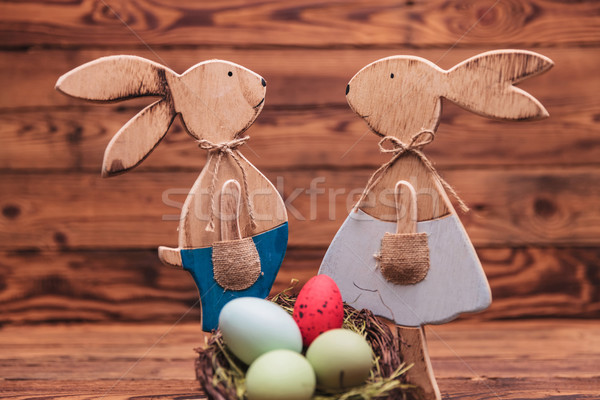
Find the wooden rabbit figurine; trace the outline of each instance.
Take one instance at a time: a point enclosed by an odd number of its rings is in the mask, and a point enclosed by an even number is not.
[[[442,179],[421,149],[434,139],[442,110],[441,101],[443,97],[470,111],[489,117],[510,120],[522,120],[548,117],[548,113],[536,99],[513,84],[546,71],[553,65],[551,60],[534,52],[515,50],[501,50],[484,53],[464,61],[447,71],[422,58],[410,56],[393,56],[376,61],[363,68],[352,78],[345,91],[349,105],[381,139],[380,149],[393,155],[370,179],[359,201],[334,238],[321,264],[320,272],[331,276],[339,286],[344,301],[359,309],[366,308],[405,327],[420,327],[425,324],[439,324],[455,319],[460,313],[484,310],[491,302],[491,291],[477,255],[447,195],[447,191],[457,199],[462,208],[466,208],[449,184]],[[409,202],[399,192],[414,193],[416,212],[416,232],[407,237],[403,226]],[[412,340],[424,341],[423,330],[410,333]],[[419,356],[429,362],[423,342]],[[439,398],[439,392],[435,386],[430,398]]]
[[[159,247],[159,258],[167,265],[182,267],[191,273],[199,289],[202,306],[203,330],[216,329],[220,310],[232,298],[244,296],[267,297],[284,256],[288,237],[287,216],[283,201],[274,187],[237,149],[250,138],[241,134],[254,122],[264,105],[266,82],[261,76],[239,65],[226,61],[212,60],[199,63],[180,75],[157,63],[136,56],[112,56],[98,59],[74,69],[60,78],[55,86],[63,93],[88,100],[105,101],[119,101],[142,96],[159,96],[159,100],[142,110],[115,134],[105,151],[102,173],[105,177],[125,172],[142,162],[164,137],[175,117],[179,114],[187,131],[209,155],[206,164],[192,188],[183,206],[179,228],[179,248]]]

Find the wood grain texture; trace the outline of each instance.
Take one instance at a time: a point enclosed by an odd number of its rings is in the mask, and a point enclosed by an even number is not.
[[[242,238],[239,221],[239,216],[241,201],[241,189],[238,181],[232,179],[225,182],[220,191],[219,217],[220,225],[220,242],[213,243],[212,256],[212,266],[215,280],[224,290],[245,290],[254,284],[261,274],[261,264],[258,252],[252,238]],[[239,268],[240,264],[244,266]]]
[[[155,96],[165,98],[170,90],[168,84],[174,80],[176,74],[167,68],[155,62],[136,56],[120,55],[103,57],[79,66],[61,75],[56,82],[55,89],[64,94],[77,98],[94,101],[118,101],[143,96]],[[171,103],[173,99],[169,98],[165,103]],[[172,103],[168,106],[172,109]]]
[[[406,180],[413,186],[418,194],[417,209],[418,222],[432,220],[455,213],[448,195],[439,179],[434,176],[430,168],[426,167],[422,159],[417,154],[407,153],[390,166],[371,182],[367,181],[369,187],[364,199],[358,201],[360,210],[379,220],[392,222],[396,220],[394,202],[387,199],[393,194],[394,187],[399,180]]]
[[[118,321],[143,322],[175,322],[181,317],[186,321],[199,321],[198,293],[190,275],[184,271],[172,270],[161,265],[154,249],[117,251],[105,250],[74,252],[38,251],[0,252],[0,324],[38,324],[46,322],[95,322]],[[470,315],[463,318],[479,320],[519,318],[561,317],[600,318],[600,273],[597,266],[600,262],[600,248],[479,248],[478,253],[491,285],[494,300],[491,307],[482,313]],[[273,287],[274,294],[290,287],[292,279],[298,279],[301,286],[317,273],[326,249],[290,248]]]
[[[565,164],[570,165],[597,164],[600,136],[596,134],[600,98],[576,110],[574,104],[565,102],[551,109],[552,117],[548,120],[516,124],[488,120],[469,113],[448,102],[444,107],[444,115],[435,141],[426,147],[428,156],[439,168],[472,166],[503,167]],[[365,124],[347,108],[316,108],[292,110],[277,110],[267,107],[247,133],[252,138],[242,150],[247,158],[261,170],[271,170],[328,168],[332,169],[366,167],[374,170],[390,158],[377,150],[377,137],[369,132]],[[10,113],[0,113],[0,168],[22,170],[55,172],[70,171],[88,171],[98,175],[102,161],[102,154],[112,135],[134,114],[134,110],[107,107],[98,109],[51,110]],[[200,170],[206,159],[206,154],[197,149],[177,118],[164,140],[142,164],[135,171]]]
[[[355,74],[346,88],[346,97],[351,108],[360,117],[380,136],[392,136],[409,145],[412,136],[424,130],[435,131],[439,125],[441,112],[441,97],[446,98],[466,109],[486,117],[513,120],[536,119],[547,117],[548,113],[533,96],[512,85],[525,79],[542,73],[553,67],[553,62],[541,54],[528,51],[503,49],[481,53],[459,63],[447,70],[426,59],[410,55],[394,55],[370,63]]]
[[[281,224],[287,220],[282,200],[271,183],[238,152],[237,148],[243,141],[233,145],[236,140],[241,141],[240,134],[251,125],[264,106],[266,82],[261,76],[239,65],[227,61],[217,60],[204,61],[193,66],[180,75],[166,67],[141,57],[120,55],[100,58],[77,67],[61,76],[56,83],[57,90],[71,96],[86,100],[105,101],[118,101],[136,97],[161,96],[162,99],[145,108],[122,127],[110,141],[105,151],[102,172],[104,177],[123,173],[136,166],[148,156],[163,138],[176,115],[180,116],[186,132],[199,141],[201,148],[212,154],[193,186],[182,208],[179,229],[179,248],[206,247],[220,240],[219,229],[215,230],[215,223],[221,220],[218,210],[219,192],[225,181],[235,177],[243,182],[247,212],[244,219],[239,219],[245,235],[261,233]],[[169,266],[178,261],[172,251],[160,247],[161,257]],[[251,212],[263,217],[257,220]],[[258,202],[253,198],[261,196]],[[229,147],[221,148],[224,143]]]
[[[320,47],[349,46],[386,46],[395,45],[430,46],[473,45],[497,44],[499,34],[505,44],[530,46],[548,42],[565,45],[598,43],[598,26],[594,18],[599,9],[595,2],[559,2],[540,0],[494,2],[489,0],[446,2],[441,0],[405,2],[386,0],[374,4],[367,0],[313,2],[305,0],[292,4],[254,1],[241,3],[235,0],[196,3],[191,2],[175,5],[165,1],[118,2],[113,0],[102,2],[88,0],[80,2],[4,2],[0,10],[2,28],[0,40],[4,47],[47,46],[71,46],[158,45],[178,45],[261,46],[299,45]]]
[[[545,118],[549,115],[542,104],[528,93],[512,85],[526,78],[541,74],[553,66],[551,59],[536,53],[517,50],[498,50],[479,54],[446,70],[425,59],[412,56],[393,56],[381,59],[362,68],[350,81],[346,89],[346,96],[351,109],[365,121],[372,131],[383,138],[379,143],[381,151],[394,156],[371,176],[356,206],[358,214],[351,214],[337,232],[324,258],[319,271],[332,277],[338,284],[344,300],[355,307],[368,309],[401,325],[414,327],[419,325],[444,323],[452,320],[462,313],[482,311],[491,304],[491,291],[476,253],[448,198],[452,193],[463,210],[468,210],[451,185],[442,179],[422,148],[433,140],[441,117],[441,97],[449,99],[467,110],[490,118],[520,120]],[[391,232],[418,232],[413,228],[419,220],[418,233],[426,233],[425,254],[420,256],[429,272],[418,271],[419,260],[400,260],[407,253],[400,243],[388,242],[386,236]],[[418,375],[426,379],[422,385],[425,398],[440,399],[433,376],[429,369],[424,336],[418,337],[408,334],[409,347],[422,348],[421,354],[416,355],[409,351],[417,367]],[[403,183],[411,190],[415,222],[409,222],[406,230],[401,226],[405,221],[398,217],[398,188]],[[396,247],[398,263],[390,262],[390,247]],[[415,258],[421,250],[415,245]],[[387,199],[391,190],[393,201]],[[417,203],[417,192],[421,199]]]
[[[95,174],[68,174],[60,175],[4,173],[0,185],[0,248],[130,248],[175,244],[181,205],[189,191],[189,184],[196,177],[194,173],[153,172],[142,174],[131,173],[114,180],[106,180]],[[594,246],[599,244],[600,209],[597,200],[600,195],[600,174],[596,167],[554,168],[511,170],[463,169],[439,172],[454,186],[473,211],[460,217],[475,246],[567,245]],[[323,170],[303,171],[292,170],[279,173],[267,173],[267,177],[283,195],[290,222],[290,246],[324,246],[329,243],[361,192],[371,172],[366,170],[338,171]]]
[[[67,397],[77,399],[91,399],[105,394],[107,399],[159,398],[172,399],[185,397],[202,398],[198,385],[194,380],[193,360],[195,355],[192,349],[202,344],[203,340],[198,323],[182,323],[174,326],[170,324],[93,324],[9,327],[0,330],[0,374],[3,378],[1,395],[17,399]],[[600,386],[597,376],[597,365],[600,360],[598,323],[569,320],[538,320],[448,324],[428,331],[431,358],[443,398],[486,399],[499,397],[505,399],[592,399],[597,397]]]
[[[158,247],[159,259],[169,266],[182,266],[189,270],[192,266],[179,254],[179,250],[213,246],[213,265],[207,265],[214,270],[214,278],[224,289],[237,291],[247,289],[254,284],[261,274],[261,265],[257,251],[250,236],[262,233],[287,221],[283,201],[271,183],[239,153],[237,148],[250,138],[240,136],[253,122],[264,106],[266,82],[261,76],[239,65],[227,61],[211,60],[198,63],[180,75],[161,65],[140,57],[120,55],[100,58],[73,69],[58,79],[56,89],[66,94],[86,100],[107,101],[120,101],[135,97],[158,96],[163,98],[144,109],[122,127],[110,141],[104,154],[102,176],[106,177],[123,173],[133,168],[147,157],[164,137],[176,115],[180,116],[186,132],[198,141],[199,147],[209,152],[207,163],[192,187],[182,207],[179,228],[179,248]],[[216,329],[216,323],[207,323],[212,312],[219,310],[223,303],[218,306],[213,302],[213,308],[205,309],[203,316],[203,330]],[[244,219],[240,218],[240,186],[234,177],[243,182],[244,198],[247,213]],[[273,274],[263,293],[253,293],[261,297],[267,296],[283,257],[282,252]],[[234,202],[222,196],[234,190],[227,186],[235,186]],[[199,285],[202,304],[206,307],[204,296],[207,292]],[[234,225],[224,220],[233,213]],[[239,268],[239,261],[245,260],[250,263]],[[241,233],[242,228],[246,238],[242,242]],[[241,260],[234,260],[232,256],[239,256]],[[243,276],[234,276],[230,270]]]
[[[552,117],[543,121],[509,125],[475,116],[446,101],[438,136],[426,153],[475,211],[461,218],[479,245],[478,252],[491,283],[495,301],[490,309],[472,319],[560,317],[599,318],[598,185],[600,98],[598,2],[591,1],[508,0],[496,1],[342,1],[282,3],[228,0],[216,2],[114,1],[46,2],[34,1],[0,2],[0,180],[0,318],[4,324],[37,324],[49,321],[175,321],[197,301],[197,292],[188,274],[163,268],[156,257],[155,245],[176,242],[178,212],[193,179],[207,160],[193,145],[177,119],[160,146],[124,181],[101,182],[98,173],[104,147],[119,128],[152,100],[132,100],[125,106],[87,106],[52,89],[58,76],[81,64],[105,55],[136,54],[181,72],[202,60],[220,58],[242,64],[265,77],[269,85],[265,109],[249,132],[252,139],[243,154],[270,178],[284,177],[280,185],[292,212],[292,244],[273,290],[287,288],[292,277],[304,282],[315,273],[331,238],[346,214],[349,190],[363,187],[370,172],[388,159],[377,152],[376,139],[346,105],[343,91],[352,75],[367,63],[393,54],[409,54],[429,59],[446,69],[480,52],[509,46],[541,52],[557,63],[551,72],[518,85],[544,103]],[[514,355],[493,360],[495,374],[486,374],[487,361],[473,353],[470,363],[482,375],[504,377],[474,379],[460,361],[432,361],[446,397],[493,398],[489,386],[510,398],[597,398],[597,360],[583,357],[589,349],[561,353],[565,343],[582,343],[581,336],[566,336],[545,346],[544,335],[556,334],[560,321],[543,326],[544,333],[517,350],[524,354],[536,344],[537,359]],[[198,394],[188,361],[172,361],[177,369],[169,369],[162,358],[144,371],[176,380],[118,382],[113,399],[164,394],[166,398]],[[60,387],[75,398],[96,398],[100,389],[114,386],[116,380],[81,381],[76,370],[56,367],[55,357],[23,366],[60,374]],[[0,392],[22,397],[48,396],[57,385],[54,381],[2,380]],[[321,194],[312,209],[308,195],[295,189],[307,189],[313,176],[327,179],[317,187],[342,191],[331,203]],[[87,373],[103,369],[97,359],[83,358],[76,364]],[[463,348],[484,354],[499,338],[488,331],[491,346],[473,346],[473,341],[463,341]],[[146,348],[137,350],[118,366],[125,372]],[[111,8],[149,45],[149,50],[117,17]],[[173,202],[163,205],[160,193],[169,188],[181,189],[166,193]],[[199,313],[196,307],[183,320],[199,322]],[[459,378],[445,376],[444,370],[464,374]],[[552,348],[552,361],[539,355]],[[515,373],[536,375],[529,379],[515,378]],[[538,243],[543,247],[523,248],[526,243]],[[352,169],[345,177],[338,170]],[[77,247],[95,251],[69,251]],[[429,333],[430,347],[436,339]]]
[[[90,400],[101,394],[105,400],[150,400],[158,398],[168,400],[178,400],[182,398],[205,399],[196,381],[191,379],[185,380],[176,378],[167,380],[84,380],[60,380],[56,381],[36,380],[10,380],[5,382],[2,394],[16,400],[27,400],[33,397],[41,400],[63,398],[78,400]],[[547,378],[538,378],[524,379],[519,377],[483,379],[458,378],[446,378],[438,379],[443,399],[458,398],[468,400],[485,400],[498,397],[509,400],[532,400],[536,399],[557,400],[571,399],[584,400],[596,400],[600,386],[595,378],[555,378],[549,383]]]
[[[243,154],[260,169],[297,167],[308,168],[322,167],[339,168],[362,166],[377,167],[389,158],[378,153],[376,136],[368,132],[368,127],[346,106],[343,91],[350,77],[365,63],[394,52],[415,54],[434,60],[440,59],[444,52],[433,50],[423,51],[405,50],[350,50],[322,51],[291,50],[246,52],[220,50],[216,55],[244,63],[265,76],[269,84],[265,109],[248,133],[252,138]],[[427,155],[439,166],[473,165],[480,166],[516,165],[589,164],[598,162],[597,141],[600,76],[595,72],[600,53],[593,49],[543,49],[544,53],[556,61],[556,67],[550,72],[525,82],[520,86],[541,100],[552,115],[550,119],[519,124],[492,121],[469,113],[448,102],[444,102],[444,112],[436,140],[427,147]],[[0,169],[82,170],[98,171],[104,149],[115,132],[137,113],[137,109],[111,106],[84,106],[82,102],[61,95],[52,89],[57,76],[81,63],[111,52],[107,51],[33,51],[29,53],[5,53],[0,58],[1,69],[7,72],[0,76],[3,93],[0,97],[0,145]],[[161,145],[137,168],[159,170],[170,168],[197,170],[205,156],[194,147],[177,118]],[[165,49],[164,56],[178,71],[212,54],[202,50],[184,52]],[[453,50],[439,64],[447,68],[474,54],[479,50]],[[68,109],[48,109],[39,107],[69,105]],[[334,104],[327,108],[307,106]],[[301,108],[282,110],[283,105]],[[49,68],[33,68],[42,64]],[[569,83],[557,85],[557,81]]]
[[[489,307],[491,302],[491,292],[485,275],[474,248],[456,215],[452,214],[437,220],[418,222],[417,231],[426,234],[429,260],[424,264],[429,267],[425,280],[411,279],[422,276],[416,261],[412,263],[407,261],[407,268],[414,268],[414,276],[404,276],[387,270],[385,250],[388,245],[385,235],[395,230],[397,223],[377,220],[358,209],[358,213],[351,213],[337,232],[327,251],[318,272],[330,276],[337,284],[344,301],[358,309],[368,308],[376,315],[385,317],[400,325],[414,327],[430,324],[442,324],[450,321],[462,314],[481,311]],[[375,254],[382,255],[379,261]],[[398,249],[402,244],[395,243]]]
[[[247,178],[247,185],[244,185],[244,193],[239,216],[239,224],[242,237],[248,237],[265,232],[286,222],[288,218],[283,200],[273,184],[238,151],[234,156],[213,152],[209,157],[203,169],[190,190],[182,207],[181,218],[178,229],[179,239],[179,248],[192,248],[207,247],[216,242],[221,240],[220,233],[221,220],[218,211],[214,213],[219,201],[219,190],[227,180],[234,179],[242,183]],[[250,209],[253,213],[254,227],[251,220]],[[211,223],[214,223],[214,230],[209,229]],[[214,189],[211,194],[211,187],[214,183]]]
[[[64,96],[54,90],[54,85],[58,77],[77,66],[98,58],[115,54],[131,53],[161,63],[175,71],[181,72],[203,60],[217,58],[231,61],[244,66],[264,77],[268,84],[266,106],[340,104],[349,112],[344,92],[348,81],[365,65],[378,59],[394,55],[410,55],[425,58],[446,70],[478,53],[502,47],[499,43],[489,46],[464,49],[418,49],[403,47],[395,47],[387,49],[332,49],[324,50],[295,48],[245,50],[241,49],[157,49],[155,53],[148,50],[118,47],[102,50],[95,49],[67,50],[46,50],[32,49],[25,52],[1,52],[0,67],[4,72],[0,78],[0,84],[4,88],[0,101],[0,109],[16,109],[30,107],[67,105],[81,107],[81,101]],[[557,114],[553,107],[573,107],[571,111],[577,111],[575,105],[597,103],[596,91],[600,84],[600,79],[595,73],[600,52],[599,47],[579,48],[560,48],[528,47],[528,50],[540,52],[554,61],[556,66],[548,73],[524,82],[519,86],[533,95],[543,103],[554,118]],[[139,104],[150,104],[149,100],[138,100]],[[46,68],[36,68],[42,64]],[[559,86],[555,82],[565,82]]]
[[[395,186],[394,193],[396,212],[397,224],[395,233],[402,234],[409,234],[417,232],[417,195],[413,186],[406,181],[398,181]]]
[[[407,372],[408,382],[417,386],[418,399],[426,400],[441,400],[441,395],[434,373],[431,363],[424,331],[424,327],[414,328],[408,328],[398,327],[398,335],[401,343],[400,350],[402,361],[408,365],[413,365]]]
[[[386,57],[369,64],[356,73],[346,88],[346,98],[351,109],[367,124],[374,134],[384,137],[379,144],[382,152],[387,152],[392,158],[378,169],[370,179],[358,205],[361,210],[382,221],[395,221],[394,204],[380,200],[387,193],[395,187],[397,180],[408,180],[419,194],[425,193],[418,205],[418,221],[425,221],[439,218],[454,212],[446,195],[453,194],[453,187],[437,177],[436,169],[427,158],[425,146],[433,140],[441,119],[443,98],[449,99],[467,110],[486,117],[516,121],[546,118],[548,114],[544,107],[534,96],[512,85],[527,78],[541,74],[553,66],[553,62],[541,54],[520,50],[496,50],[482,53],[461,62],[447,70],[423,58],[403,55]],[[372,199],[367,206],[368,196]],[[468,209],[461,203],[461,208]]]
[[[220,193],[220,212],[221,228],[220,232],[222,241],[238,240],[243,238],[242,237],[239,226],[239,216],[241,200],[241,190],[239,182],[235,180],[228,180],[223,186]]]

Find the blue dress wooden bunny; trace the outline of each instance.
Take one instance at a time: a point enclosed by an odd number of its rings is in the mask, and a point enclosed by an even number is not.
[[[197,64],[181,75],[157,63],[136,56],[112,56],[98,59],[72,70],[57,81],[57,89],[71,96],[96,101],[119,101],[142,96],[155,96],[161,98],[137,114],[114,135],[105,152],[102,172],[105,177],[125,172],[142,162],[164,137],[175,117],[179,115],[187,131],[209,155],[205,166],[192,188],[183,206],[179,228],[179,248],[159,247],[159,257],[165,264],[182,267],[191,273],[199,289],[202,306],[203,330],[216,329],[220,310],[231,299],[242,296],[267,297],[284,256],[288,237],[287,216],[283,201],[274,186],[237,150],[250,138],[243,135],[263,108],[267,83],[262,77],[239,65],[227,61],[211,60]]]

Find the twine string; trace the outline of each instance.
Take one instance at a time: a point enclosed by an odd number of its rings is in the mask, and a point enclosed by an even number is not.
[[[240,160],[240,155],[237,148],[247,142],[250,138],[249,136],[239,137],[228,142],[214,143],[204,139],[198,140],[198,145],[201,149],[206,150],[212,153],[218,152],[217,159],[213,171],[213,177],[209,188],[210,204],[210,218],[205,230],[212,232],[214,231],[214,194],[216,186],[219,168],[223,157],[226,154],[232,157],[242,173],[243,185],[245,200],[249,216],[252,229],[256,228],[255,218],[252,205],[251,204],[246,171]]]
[[[397,138],[392,136],[386,136],[381,139],[378,145],[382,153],[394,153],[393,157],[374,172],[369,179],[366,186],[354,208],[355,213],[360,205],[364,200],[371,189],[379,183],[387,170],[403,155],[408,153],[412,153],[419,157],[425,166],[442,185],[447,192],[456,200],[461,210],[466,213],[469,209],[450,184],[441,177],[431,162],[422,151],[422,147],[432,142],[435,137],[435,133],[431,130],[422,130],[413,136],[409,144],[405,144]],[[392,144],[392,148],[385,148],[386,143]]]

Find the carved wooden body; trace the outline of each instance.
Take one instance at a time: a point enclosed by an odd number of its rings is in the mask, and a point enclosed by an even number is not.
[[[499,50],[481,54],[465,61],[446,71],[425,59],[411,56],[395,56],[382,59],[366,66],[354,76],[347,87],[347,99],[352,109],[365,120],[374,133],[380,136],[393,136],[405,143],[410,142],[411,136],[423,130],[435,131],[439,124],[442,110],[441,97],[445,98],[472,112],[495,119],[518,120],[546,118],[548,114],[544,107],[533,97],[513,84],[546,71],[553,65],[551,60],[534,52],[511,50]],[[453,209],[438,181],[434,179],[418,157],[412,154],[405,154],[370,191],[375,199],[385,192],[391,193],[397,181],[404,179],[411,183],[419,196],[418,222],[438,218],[452,213]],[[375,202],[374,206],[358,205],[366,213],[382,220],[395,221],[395,210],[392,202]]]
[[[204,325],[204,329],[212,329],[221,306],[233,296],[248,295],[266,297],[274,280],[284,255],[287,242],[287,216],[283,201],[275,188],[237,149],[248,139],[241,135],[253,122],[264,106],[266,81],[254,72],[231,62],[214,60],[199,63],[180,75],[157,63],[136,56],[114,56],[101,58],[81,66],[64,75],[58,80],[56,88],[68,95],[94,101],[118,101],[141,96],[157,96],[161,98],[141,111],[117,132],[105,150],[102,173],[105,177],[125,172],[142,162],[162,140],[175,117],[179,115],[188,133],[210,153],[206,164],[190,191],[182,209],[178,248],[159,247],[159,257],[167,265],[183,267],[191,272],[200,288],[205,317],[210,317],[212,322]],[[222,240],[220,196],[224,184],[231,180],[240,182],[244,196],[240,196],[239,209],[236,220],[242,238],[262,238],[258,251],[264,269],[253,288],[236,291],[228,287],[219,288],[234,292],[205,303],[210,296],[206,292],[217,291],[210,251],[213,244]],[[211,281],[211,286],[202,288],[198,280]],[[276,245],[268,246],[264,240],[272,240]],[[194,252],[198,249],[207,251]]]
[[[370,308],[402,325],[419,326],[428,323],[443,323],[465,312],[477,311],[486,308],[491,301],[488,284],[476,254],[459,220],[442,184],[417,147],[414,151],[404,151],[367,189],[367,195],[348,218],[332,242],[319,270],[333,277],[340,287],[344,300],[357,307]],[[415,135],[425,132],[434,133],[439,124],[442,109],[441,98],[446,98],[469,110],[484,116],[501,119],[516,120],[542,118],[548,115],[545,109],[536,99],[513,84],[549,69],[553,64],[548,58],[529,51],[502,50],[484,53],[467,60],[446,71],[421,58],[409,56],[393,56],[376,61],[366,66],[352,78],[346,90],[347,99],[351,107],[378,136],[393,138],[408,147]],[[418,231],[430,234],[431,270],[425,280],[414,285],[396,285],[385,280],[379,270],[376,257],[379,236],[386,232],[395,232],[397,209],[394,199],[394,189],[398,181],[407,181],[416,190]],[[355,286],[371,282],[362,291]],[[377,237],[364,239],[366,231]],[[453,290],[459,291],[460,296],[452,296]],[[352,280],[364,275],[358,283]],[[354,236],[362,239],[354,244]]]
[[[181,248],[192,248],[208,246],[216,241],[220,240],[219,236],[221,219],[216,217],[214,231],[205,231],[211,214],[209,197],[207,190],[213,178],[214,165],[216,161],[217,155],[210,155],[203,170],[190,191],[190,196],[186,199],[182,211],[182,218],[179,229],[179,243]],[[272,183],[249,162],[241,155],[240,160],[245,169],[249,185],[251,200],[255,217],[256,228],[252,228],[249,218],[247,205],[243,195],[241,198],[239,222],[242,238],[267,231],[287,221],[287,216],[283,201]],[[216,183],[216,188],[221,188],[227,180],[232,179],[242,182],[243,178],[239,166],[228,156],[227,158],[222,159]],[[213,204],[217,204],[217,192]],[[193,232],[202,232],[202,235],[198,235]]]
[[[422,393],[425,399],[439,399],[440,395],[430,367],[422,326],[431,323],[443,323],[455,318],[461,313],[483,310],[491,303],[491,294],[483,269],[447,195],[443,183],[418,146],[410,148],[411,141],[424,133],[433,135],[440,121],[442,97],[480,115],[498,119],[517,120],[543,118],[549,115],[536,99],[513,84],[546,71],[553,65],[551,60],[533,52],[514,50],[501,50],[484,53],[467,60],[446,71],[425,59],[409,56],[393,56],[376,61],[366,66],[352,78],[346,90],[348,104],[369,126],[373,132],[398,146],[392,164],[382,166],[372,184],[366,188],[366,196],[361,199],[335,236],[321,264],[320,272],[331,276],[338,285],[345,301],[357,308],[368,308],[378,315],[386,317],[400,325],[417,328],[399,328],[399,334],[408,343],[402,354],[405,362],[417,364],[408,378],[423,389]],[[431,267],[424,279],[415,284],[401,285],[385,279],[377,262],[383,237],[387,232],[406,231],[397,225],[403,222],[394,195],[394,189],[399,181],[407,181],[417,192],[417,232],[427,232]]]

